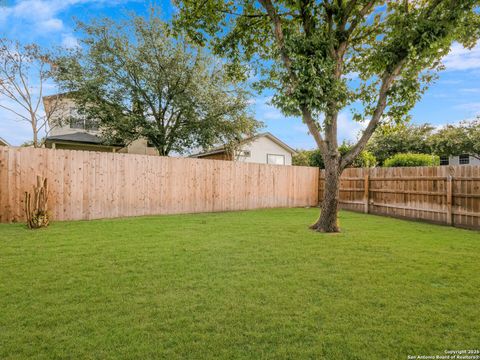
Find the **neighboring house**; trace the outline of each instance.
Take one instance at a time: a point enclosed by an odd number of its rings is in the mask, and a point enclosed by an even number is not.
[[[440,157],[440,165],[480,165],[480,159],[476,157],[468,155],[469,154],[463,154],[465,155],[453,156],[449,156],[451,157],[444,156]]]
[[[0,137],[0,146],[10,146],[10,145],[7,141]]]
[[[74,101],[65,94],[48,96],[43,97],[44,106],[47,112],[52,114],[49,120],[49,125],[51,130],[45,141],[45,146],[49,148],[79,150],[128,153],[138,154],[158,155],[158,151],[144,139],[137,139],[127,146],[120,144],[106,144],[100,136],[100,132],[96,123],[87,120],[78,115],[77,109]]]
[[[235,152],[234,156],[231,155],[224,146],[217,147],[209,151],[193,155],[191,157],[207,159],[232,160],[243,162],[282,165],[292,165],[292,155],[296,154],[295,150],[270,133],[262,133],[249,138],[244,139],[240,144],[238,149]]]

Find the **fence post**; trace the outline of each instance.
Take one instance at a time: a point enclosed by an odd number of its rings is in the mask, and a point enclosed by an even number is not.
[[[364,179],[364,213],[369,213],[369,178],[370,168],[367,168],[367,172]]]
[[[452,225],[452,195],[453,183],[453,179],[451,175],[447,175],[447,196],[446,203],[447,207],[446,216],[446,222],[448,225]]]

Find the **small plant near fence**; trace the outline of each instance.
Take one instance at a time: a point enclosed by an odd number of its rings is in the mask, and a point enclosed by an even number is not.
[[[27,225],[30,229],[35,229],[49,226],[48,205],[47,206],[48,197],[48,186],[47,179],[37,176],[37,183],[33,190],[33,200],[32,198],[32,194],[28,192],[25,192],[25,210]]]

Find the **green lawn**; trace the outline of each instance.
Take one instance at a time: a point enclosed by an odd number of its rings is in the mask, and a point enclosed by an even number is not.
[[[156,359],[161,358],[220,359],[407,359],[407,355],[442,355],[446,349],[471,349],[480,347],[480,233],[471,231],[347,212],[340,213],[343,233],[331,235],[315,233],[306,228],[317,216],[317,209],[277,209],[257,211],[55,223],[45,230],[29,231],[22,224],[0,225],[0,359]]]

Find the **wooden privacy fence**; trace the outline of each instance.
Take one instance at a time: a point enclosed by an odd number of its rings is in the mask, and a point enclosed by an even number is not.
[[[318,169],[314,168],[255,164],[213,160],[159,157],[155,156],[44,149],[0,147],[0,222],[24,221],[24,192],[32,190],[38,175],[48,178],[49,187],[49,207],[53,220],[77,220],[160,214],[188,213],[281,207],[316,206],[318,201]]]
[[[357,168],[346,169],[342,174],[340,189],[340,206],[345,209],[381,215],[428,221],[462,227],[480,229],[480,166],[463,166],[453,166],[361,169]],[[321,201],[323,195],[324,181],[324,171],[321,171],[319,185],[319,200]]]

